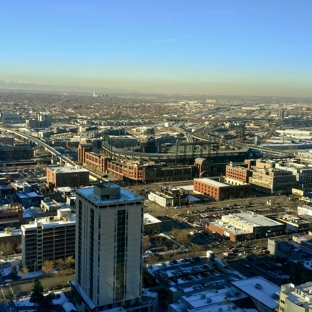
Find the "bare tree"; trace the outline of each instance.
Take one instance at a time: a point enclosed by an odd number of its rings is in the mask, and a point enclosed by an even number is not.
[[[285,229],[285,233],[287,234],[287,237],[291,231],[287,226]]]
[[[5,243],[1,243],[0,246],[0,256],[3,260],[7,261],[7,259],[9,255],[14,253],[14,249],[13,245],[9,242]]]
[[[43,263],[42,268],[42,272],[48,274],[48,275],[52,273],[52,271],[55,267],[55,265],[54,261],[50,260],[45,260]]]
[[[190,236],[189,235],[186,231],[180,230],[176,228],[172,228],[174,229],[171,232],[171,234],[180,245],[181,243],[181,247],[184,246],[188,246],[190,244],[191,240]]]
[[[203,246],[195,244],[194,245],[190,247],[190,253],[194,255],[195,256],[199,256],[201,255],[203,250],[204,250]]]
[[[55,263],[57,267],[57,268],[58,275],[62,278],[63,283],[63,287],[65,287],[65,276],[72,274],[74,271],[74,265],[75,261],[73,257],[74,256],[70,256],[65,259],[57,259]]]
[[[143,252],[145,252],[150,249],[150,237],[148,236],[144,236],[143,239]]]
[[[28,267],[25,266],[21,268],[20,272],[23,274],[28,274],[29,272],[29,271]]]

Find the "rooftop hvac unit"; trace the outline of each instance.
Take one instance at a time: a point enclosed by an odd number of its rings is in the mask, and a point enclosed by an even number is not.
[[[262,289],[262,285],[258,283],[256,283],[255,286],[256,289]]]

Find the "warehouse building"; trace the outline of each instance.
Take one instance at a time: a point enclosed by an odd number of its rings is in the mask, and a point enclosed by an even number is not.
[[[229,178],[223,178],[223,182],[212,179],[206,178],[199,178],[194,180],[194,191],[214,198],[217,200],[222,200],[236,198],[244,198],[250,196],[250,185],[246,183],[236,180]]]
[[[256,239],[268,237],[282,234],[284,229],[284,224],[270,219],[261,215],[259,215],[253,212],[242,212],[242,213],[223,215],[221,219],[216,221],[207,223],[206,227],[209,231],[217,233],[221,236],[228,237],[232,242],[240,241],[253,238]]]

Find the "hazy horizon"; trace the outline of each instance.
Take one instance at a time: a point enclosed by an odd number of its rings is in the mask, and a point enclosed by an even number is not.
[[[258,1],[239,0],[235,1],[200,0],[193,3],[181,0],[163,1],[123,1],[119,0],[109,3],[94,0],[86,3],[82,0],[62,2],[60,0],[43,2],[38,0],[27,2],[19,0],[3,3],[2,36],[0,44],[0,80],[21,81],[39,84],[51,84],[63,86],[81,86],[89,88],[99,88],[120,89],[149,93],[175,93],[265,96],[312,97],[311,79],[312,31],[310,22],[311,2],[302,0],[296,2],[277,0],[273,2],[268,0]]]

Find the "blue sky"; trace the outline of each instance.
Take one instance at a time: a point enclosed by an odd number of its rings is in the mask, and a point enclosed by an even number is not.
[[[1,4],[0,35],[0,79],[6,80],[94,87],[118,88],[148,92],[171,93],[169,92],[191,93],[303,96],[312,97],[311,77],[312,73],[312,25],[311,20],[312,0],[296,0],[165,0],[105,0],[72,1],[48,0],[9,0]]]

